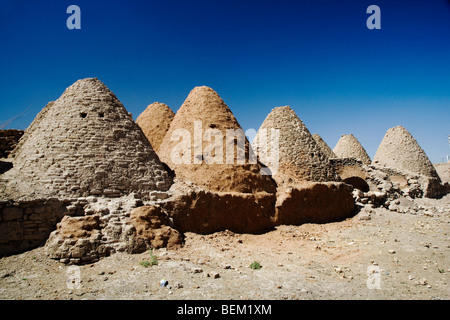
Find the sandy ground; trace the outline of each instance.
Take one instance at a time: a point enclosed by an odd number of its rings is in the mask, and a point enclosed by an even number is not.
[[[42,247],[21,254],[0,258],[0,299],[153,299],[201,299],[289,300],[304,299],[450,299],[450,195],[438,200],[420,199],[413,201],[427,210],[409,210],[406,214],[365,206],[354,217],[341,222],[325,224],[307,224],[299,226],[281,226],[272,231],[260,235],[238,234],[226,231],[209,235],[187,234],[184,247],[175,251],[159,250],[153,252],[158,261],[157,265],[145,267],[139,263],[144,260],[150,260],[150,252],[134,255],[118,253],[92,264],[75,267],[71,267],[47,258]],[[250,263],[258,261],[262,267],[258,269],[250,269]],[[159,285],[163,278],[169,282],[164,288]]]

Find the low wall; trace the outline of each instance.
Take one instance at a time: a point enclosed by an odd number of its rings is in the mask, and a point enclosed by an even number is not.
[[[68,211],[67,207],[71,204],[70,201],[64,201],[56,199],[37,199],[39,200],[21,201],[0,201],[0,257],[6,255],[18,253],[35,248],[45,243],[50,233],[56,229],[56,225]]]

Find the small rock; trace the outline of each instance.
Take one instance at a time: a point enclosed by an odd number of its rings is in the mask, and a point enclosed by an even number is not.
[[[204,271],[200,268],[193,268],[192,267],[191,272],[195,274],[196,273],[201,273]]]
[[[364,213],[359,216],[359,220],[363,221],[367,221],[371,220],[371,217],[370,213]]]
[[[417,285],[427,285],[427,279],[423,278],[421,279],[415,283],[419,284]]]
[[[343,272],[342,268],[338,267],[336,267],[335,266],[334,271],[338,273],[342,273]]]
[[[390,249],[392,250],[388,250],[389,253],[391,254],[395,254],[396,252],[397,251]]]

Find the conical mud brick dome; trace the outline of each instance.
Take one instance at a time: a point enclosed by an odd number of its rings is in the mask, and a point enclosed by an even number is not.
[[[338,158],[353,158],[359,160],[368,165],[371,164],[371,160],[366,151],[359,142],[351,133],[347,135],[342,135],[340,139],[335,147],[333,151]]]
[[[380,144],[373,160],[373,164],[379,165],[394,169],[405,171],[430,177],[438,178],[438,175],[433,165],[421,147],[409,132],[403,126],[398,126],[388,130]]]
[[[171,123],[175,115],[173,111],[165,104],[156,102],[149,105],[137,118],[136,122],[141,128],[147,138],[150,142],[154,150],[157,152],[162,141],[165,135],[169,129]]]
[[[252,145],[261,162],[269,167],[274,175],[280,177],[284,175],[294,180],[302,181],[302,180],[322,182],[339,180],[333,168],[330,164],[328,157],[324,154],[306,127],[293,110],[288,106],[274,108],[268,115],[259,129]]]
[[[160,145],[159,152],[160,159],[170,167],[181,180],[190,181],[203,188],[214,191],[234,192],[242,192],[246,193],[263,191],[274,192],[275,184],[271,177],[260,174],[261,166],[257,163],[244,132],[229,108],[217,93],[211,88],[202,85],[193,89],[177,112],[165,137]]]
[[[323,140],[317,133],[312,135],[317,144],[325,155],[329,158],[336,158],[336,156],[332,150],[324,140]]]
[[[143,133],[119,100],[98,78],[87,78],[76,82],[65,91],[60,98],[45,108],[33,124],[20,148],[16,150],[16,156],[13,168],[31,180],[39,183],[60,196],[75,196],[102,195],[111,197],[124,195],[132,192],[145,194],[153,190],[167,190],[171,184],[171,179]]]

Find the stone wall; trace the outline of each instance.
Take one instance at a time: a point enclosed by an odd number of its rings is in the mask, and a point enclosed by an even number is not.
[[[12,151],[13,150],[24,133],[24,131],[22,130],[10,129],[8,130],[0,130],[0,158],[7,158]]]
[[[46,199],[38,199],[27,201],[0,201],[0,256],[23,252],[23,251],[35,248],[44,243],[64,215],[69,214],[78,214],[82,207],[78,204],[72,204],[70,200]]]

